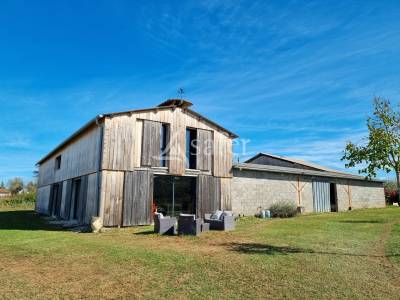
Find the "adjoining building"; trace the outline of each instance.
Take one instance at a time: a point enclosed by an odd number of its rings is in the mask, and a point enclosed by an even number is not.
[[[303,162],[261,153],[245,163],[232,164],[232,141],[237,135],[190,109],[191,103],[180,99],[170,99],[153,108],[100,115],[90,121],[39,161],[39,173],[36,211],[81,224],[88,224],[92,216],[100,216],[105,226],[126,226],[150,224],[152,220],[152,213],[155,208],[168,215],[176,215],[180,213],[190,213],[201,216],[217,209],[232,210],[237,214],[251,215],[277,201],[293,201],[306,212],[340,210],[365,207],[381,207],[385,205],[382,182],[365,180],[361,177],[339,172]]]
[[[283,201],[295,203],[302,212],[329,212],[342,211],[361,208],[368,208],[385,207],[383,181],[377,180],[367,180],[363,177],[341,172],[311,163],[295,159],[264,153],[259,154],[243,163],[233,165],[232,194],[232,208],[237,214],[248,215],[253,215],[263,208],[267,208],[272,204]]]
[[[11,196],[11,191],[8,191],[10,190],[4,188],[0,188],[0,198],[6,198]]]

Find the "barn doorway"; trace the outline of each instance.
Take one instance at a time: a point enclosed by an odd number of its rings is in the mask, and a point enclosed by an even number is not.
[[[337,188],[335,183],[330,183],[330,211],[332,212],[336,212],[338,211],[337,202]]]
[[[58,183],[54,183],[56,184],[53,184],[52,189],[49,206],[49,213],[51,216],[60,217],[61,206],[62,188],[62,184]]]
[[[71,220],[78,220],[78,209],[80,200],[81,190],[81,179],[79,178],[73,180],[72,191],[71,213]]]
[[[153,201],[155,206],[157,207],[157,211],[161,213],[165,216],[178,216],[182,213],[187,214],[195,214],[196,210],[196,178],[194,177],[159,175],[154,175]]]
[[[337,193],[336,184],[331,182],[320,180],[315,180],[312,184],[313,194],[313,198],[314,212],[337,212]]]

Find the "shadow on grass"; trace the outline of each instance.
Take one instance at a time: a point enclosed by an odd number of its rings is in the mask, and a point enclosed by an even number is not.
[[[294,253],[314,253],[314,251],[310,249],[306,249],[293,247],[283,247],[270,245],[266,244],[252,243],[231,243],[226,245],[230,250],[247,254],[255,254],[278,255],[284,255]]]
[[[51,225],[44,220],[40,218],[39,214],[31,210],[21,210],[19,211],[0,211],[0,230],[39,230],[56,231],[60,231],[65,230],[61,226]]]
[[[380,224],[387,223],[383,220],[342,220],[337,222],[341,223],[358,224]]]
[[[147,230],[149,231],[145,231],[135,232],[134,235],[155,235],[154,230]]]
[[[253,254],[276,255],[286,255],[299,253],[308,254],[331,255],[345,256],[366,257],[396,257],[400,256],[400,254],[384,255],[367,254],[349,253],[344,252],[324,251],[316,251],[311,249],[299,248],[295,247],[277,246],[270,245],[266,244],[252,243],[231,243],[223,245],[228,247],[229,250],[246,254]]]

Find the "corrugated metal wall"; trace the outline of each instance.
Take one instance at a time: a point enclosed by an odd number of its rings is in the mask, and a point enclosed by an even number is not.
[[[329,182],[317,181],[312,181],[313,196],[314,212],[330,212],[330,184]]]

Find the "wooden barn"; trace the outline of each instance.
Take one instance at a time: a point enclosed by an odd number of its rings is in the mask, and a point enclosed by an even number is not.
[[[101,216],[105,226],[126,226],[150,224],[152,220],[152,211],[154,207],[168,215],[176,215],[180,213],[191,213],[199,216],[219,208],[231,210],[230,186],[232,177],[232,141],[236,135],[190,109],[191,103],[181,99],[170,99],[154,108],[99,115],[81,128],[38,162],[39,169],[38,190],[36,210],[41,213],[51,215],[64,220],[75,221],[80,224],[88,224],[92,216]]]
[[[326,212],[362,208],[385,206],[385,202],[382,181],[366,180],[362,177],[333,170],[303,161],[261,153],[243,163],[232,164],[232,140],[238,136],[190,109],[191,103],[181,99],[171,99],[153,108],[100,115],[89,122],[38,162],[39,168],[38,191],[36,208],[38,212],[80,224],[88,224],[93,216],[101,216],[104,226],[127,226],[152,224],[152,213],[155,208],[166,215],[175,216],[181,213],[195,214],[200,217],[217,209],[228,210],[241,215],[253,215],[277,202],[291,202],[304,212]]]

